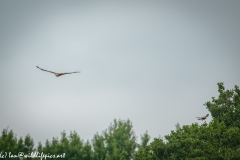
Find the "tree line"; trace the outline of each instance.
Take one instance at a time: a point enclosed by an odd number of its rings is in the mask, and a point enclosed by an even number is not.
[[[29,134],[23,138],[21,137],[18,139],[12,130],[4,129],[3,130],[0,137],[0,159],[2,158],[7,160],[19,155],[19,152],[30,156],[21,159],[33,159],[40,160],[42,157],[31,157],[29,153],[43,153],[47,156],[55,155],[55,157],[46,157],[46,159],[88,160],[172,160],[240,160],[240,92],[239,87],[235,85],[234,89],[226,90],[224,87],[223,83],[218,83],[218,90],[219,94],[218,98],[212,97],[212,100],[205,103],[206,108],[208,109],[212,116],[211,122],[200,124],[194,123],[190,125],[183,125],[182,128],[178,122],[176,125],[176,129],[162,138],[154,138],[150,143],[150,136],[146,131],[140,138],[140,142],[138,143],[132,124],[130,120],[114,120],[107,129],[100,134],[96,133],[91,140],[84,141],[74,130],[68,136],[64,130],[59,137],[54,137],[50,140],[46,140],[45,145],[39,142],[35,148],[33,140]]]

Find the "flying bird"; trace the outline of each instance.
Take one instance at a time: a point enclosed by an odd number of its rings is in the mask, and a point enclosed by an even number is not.
[[[79,71],[73,72],[69,72],[59,73],[51,71],[46,70],[41,68],[37,66],[36,67],[43,71],[49,72],[55,74],[56,77],[62,76],[62,75],[76,73],[81,73]]]
[[[210,115],[208,113],[206,116],[200,117],[195,117],[199,119],[197,120],[202,120],[202,121],[206,119],[208,119],[206,118]]]

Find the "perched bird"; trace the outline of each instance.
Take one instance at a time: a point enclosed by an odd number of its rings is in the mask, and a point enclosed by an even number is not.
[[[56,77],[62,76],[62,75],[76,73],[81,73],[79,71],[73,72],[71,72],[59,73],[46,70],[43,69],[37,66],[36,67],[43,71],[49,72],[55,74]]]
[[[209,115],[208,113],[206,116],[200,117],[195,117],[199,119],[197,120],[202,120],[202,121],[206,119]]]

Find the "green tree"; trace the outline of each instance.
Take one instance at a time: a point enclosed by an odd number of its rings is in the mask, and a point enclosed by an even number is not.
[[[71,158],[71,160],[77,160],[81,158],[82,158],[81,151],[83,148],[83,144],[84,146],[83,142],[78,134],[74,131],[75,132],[70,132],[69,139],[69,144],[66,145],[70,147],[68,147],[69,149],[69,153],[66,153],[66,156],[69,158]],[[63,137],[62,135],[62,139],[65,139],[66,138],[65,134]]]
[[[150,139],[150,136],[147,131],[142,135],[141,136],[141,142],[139,146],[139,150],[140,149],[147,147],[148,144]]]
[[[20,151],[24,151],[25,147],[24,142],[21,136],[18,140],[17,145],[17,150]]]
[[[24,143],[24,147],[22,151],[27,154],[32,152],[35,151],[34,146],[34,142],[30,135],[28,134],[29,135],[25,136]]]
[[[136,147],[137,147],[136,138],[134,131],[132,129],[132,124],[130,121],[130,120],[125,121],[119,120],[118,122],[115,118],[114,122],[110,126],[104,133],[105,138],[106,150],[107,148],[106,160],[118,160],[125,159],[127,160],[132,158]]]
[[[65,159],[70,160],[91,160],[92,158],[92,149],[91,145],[88,140],[85,144],[80,138],[78,134],[74,131],[75,132],[70,132],[70,134],[68,137],[65,131],[64,131],[62,132],[61,133],[61,137],[59,141],[58,138],[53,137],[52,141],[46,140],[45,146],[42,146],[41,142],[40,144],[39,142],[38,148],[38,152],[43,152],[44,154],[59,155],[65,154]],[[53,160],[58,159],[60,158],[53,158]]]
[[[205,123],[201,125],[196,124],[188,125],[183,126],[180,130],[172,131],[170,135],[165,136],[166,142],[161,139],[154,139],[154,141],[140,153],[139,153],[137,157],[143,159],[157,159],[161,160],[174,159],[200,159],[219,160],[223,160],[228,159],[235,160],[240,159],[240,129],[236,127],[232,127],[228,128],[223,122],[214,121],[209,124]]]
[[[8,129],[3,129],[2,134],[0,137],[0,153],[4,154],[5,157],[3,158],[7,160],[9,159],[13,159],[14,157],[19,155],[19,153],[24,153],[22,154],[27,155],[32,154],[30,153],[34,151],[34,144],[33,140],[30,136],[29,134],[28,134],[23,141],[22,137],[21,137],[18,139],[12,130],[8,131]],[[5,154],[6,152],[7,154],[6,156]],[[27,158],[29,159],[31,160],[31,158]]]
[[[93,138],[92,140],[93,152],[94,150],[93,155],[93,159],[96,160],[104,160],[106,157],[107,150],[105,144],[105,138],[101,135],[100,135],[97,133],[96,133]]]
[[[181,127],[176,125],[176,130],[174,131],[172,130],[170,134],[165,136],[165,142],[161,139],[156,139],[147,147],[136,154],[136,160],[139,159],[143,160],[146,159],[161,160],[180,159],[178,160],[184,159],[188,160],[192,159],[207,160],[236,160],[240,159],[240,125],[239,106],[240,102],[239,100],[240,96],[239,87],[235,85],[235,89],[231,90],[225,90],[223,84],[224,83],[218,83],[219,90],[219,95],[218,99],[213,98],[212,102],[207,102],[206,104],[213,117],[213,121],[208,124],[206,122],[200,126],[196,123],[189,125],[184,125]]]
[[[121,120],[118,121],[115,119],[112,125],[111,123],[109,127],[107,130],[103,131],[102,135],[99,135],[98,133],[94,135],[94,137],[92,141],[93,149],[93,156],[94,160],[129,160],[133,157],[135,150],[137,146],[135,133],[134,133],[132,128],[132,124],[129,120],[125,121]]]
[[[6,157],[3,157],[7,160],[8,160],[12,159],[9,157],[9,153],[11,153],[11,155],[17,155],[19,151],[18,150],[17,138],[14,134],[12,130],[8,131],[8,127],[7,129],[3,129],[0,139],[0,153]],[[5,156],[5,151],[7,154],[7,156]]]
[[[82,154],[82,159],[85,160],[92,160],[93,158],[92,147],[90,142],[88,141],[87,140],[83,147]]]
[[[148,144],[150,140],[150,136],[147,132],[147,130],[143,135],[142,134],[140,138],[141,140],[140,144],[138,144],[138,147],[134,157],[134,159],[140,159],[140,157],[144,157],[144,150],[148,150],[149,149],[149,145]],[[145,157],[145,159],[149,159],[151,157]]]
[[[240,92],[239,87],[235,85],[234,89],[229,90],[225,90],[225,88],[222,82],[220,83],[218,83],[218,89],[219,95],[217,99],[214,97],[212,97],[212,101],[211,102],[209,101],[206,103],[204,104],[206,105],[208,110],[210,111],[213,118],[218,121],[223,122],[228,126],[234,126],[240,128],[240,104]]]

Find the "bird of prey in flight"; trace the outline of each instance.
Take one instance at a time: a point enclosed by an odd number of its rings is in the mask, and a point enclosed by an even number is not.
[[[202,121],[206,119],[208,119],[206,118],[210,115],[208,113],[206,116],[200,117],[195,117],[199,119],[197,120],[202,120]]]
[[[62,76],[62,75],[76,73],[81,73],[79,71],[73,72],[71,72],[59,73],[46,70],[43,69],[37,66],[36,67],[43,71],[49,72],[55,74],[56,77]]]

